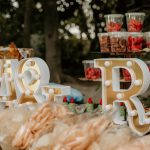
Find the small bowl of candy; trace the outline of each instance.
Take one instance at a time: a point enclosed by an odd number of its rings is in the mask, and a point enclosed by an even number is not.
[[[144,17],[145,19],[145,13],[140,13],[136,12],[134,13],[127,13],[125,14],[126,16],[127,25],[129,33],[130,32],[141,32],[143,27]]]
[[[139,52],[143,49],[144,39],[143,33],[135,32],[131,32],[129,33],[128,34],[128,51],[131,52]]]
[[[84,60],[83,62],[84,66],[85,78],[88,79],[92,79],[90,80],[95,79],[99,79],[101,76],[101,72],[99,68],[94,68],[94,61],[92,60]]]
[[[100,51],[104,53],[110,52],[110,38],[108,33],[99,33],[98,37],[99,35],[99,37]]]
[[[106,26],[107,32],[110,32],[121,31],[121,30],[123,23],[123,17],[125,17],[121,14],[109,14],[104,16],[106,21]]]
[[[150,32],[145,32],[144,34],[146,41],[146,47],[149,48],[150,48]]]

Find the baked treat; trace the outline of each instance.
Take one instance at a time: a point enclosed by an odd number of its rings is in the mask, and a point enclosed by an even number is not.
[[[38,138],[44,134],[48,132],[52,131],[52,130],[54,126],[53,122],[55,118],[61,118],[68,115],[72,115],[74,113],[69,112],[63,105],[55,104],[44,103],[41,107],[34,112],[26,122],[26,123],[21,126],[16,135],[12,143],[13,147],[17,147],[21,149],[25,149],[26,148],[30,145]]]
[[[72,126],[65,131],[57,137],[57,141],[56,139],[51,147],[52,150],[63,150],[61,149],[70,150],[82,150],[86,149],[90,146],[92,142],[94,142],[97,137],[103,133],[110,125],[111,123],[109,119],[105,116],[100,116],[102,117],[95,117],[89,120],[85,123],[85,122],[80,123],[73,126]]]
[[[119,148],[115,150],[148,150],[150,146],[150,141],[149,143],[150,139],[150,136],[148,135],[149,136],[145,136],[143,137],[137,138],[133,140],[127,144],[123,146],[119,145]]]
[[[1,122],[0,127],[0,146],[2,149],[3,150],[15,150],[19,148],[16,148],[12,147],[12,141],[15,136],[17,132],[21,126],[23,124],[28,120],[30,116],[33,112],[34,110],[29,109],[26,107],[23,107],[19,108],[11,109],[1,110],[0,113],[0,118]],[[36,104],[35,107],[36,109]]]

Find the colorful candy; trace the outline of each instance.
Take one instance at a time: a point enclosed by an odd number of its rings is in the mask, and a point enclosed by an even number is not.
[[[142,50],[143,48],[143,41],[144,43],[143,34],[141,33],[131,33],[130,35],[129,33],[128,40],[128,51],[138,52]]]
[[[64,106],[68,106],[68,103],[66,95],[63,99],[63,102]]]
[[[106,25],[108,26],[106,27],[108,32],[119,31],[121,30],[122,25],[119,23],[114,22],[110,22]]]
[[[142,30],[143,24],[142,22],[137,20],[131,19],[130,19],[128,23],[128,31],[131,32],[140,32]]]
[[[126,32],[111,32],[110,35],[111,48],[111,52],[126,52],[127,42],[126,40],[127,36]]]
[[[143,27],[144,17],[145,17],[145,13],[126,13],[126,17],[128,30],[130,32],[141,32]]]
[[[66,95],[63,99],[63,102],[66,103],[67,102],[67,98]]]
[[[102,52],[110,52],[110,38],[108,33],[100,33],[99,36],[100,50]]]
[[[125,106],[123,102],[121,102],[119,103],[120,107],[120,111],[119,109],[120,113],[120,116],[125,117],[126,113],[125,110]]]
[[[124,69],[123,70],[123,77],[125,80],[126,81],[131,81],[131,76],[128,70]]]
[[[104,16],[106,21],[106,28],[107,32],[111,32],[120,31],[123,23],[123,15],[119,14],[108,14],[110,15],[106,15]]]
[[[72,99],[71,97],[70,102],[68,105],[68,109],[73,112],[75,112],[75,102],[73,97]]]
[[[86,106],[86,111],[89,112],[93,112],[94,110],[94,106],[92,98],[88,98]]]
[[[87,68],[85,71],[85,77],[88,79],[96,79],[100,78],[101,72],[100,74],[100,69],[94,68]]]
[[[94,61],[92,60],[84,60],[83,62],[84,66],[84,70],[86,79],[99,79],[101,76],[101,72],[99,68],[94,68]]]

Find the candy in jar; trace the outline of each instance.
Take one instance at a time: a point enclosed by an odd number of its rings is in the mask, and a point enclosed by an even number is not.
[[[83,62],[84,66],[85,78],[90,79],[99,79],[101,76],[101,72],[99,68],[94,68],[94,61],[92,60],[84,60]]]
[[[144,17],[145,19],[145,13],[140,13],[134,12],[136,13],[126,13],[126,17],[128,30],[130,32],[141,32],[143,27]]]
[[[112,32],[108,34],[110,35],[111,48],[111,52],[126,52],[127,46],[127,36],[126,32]]]
[[[110,38],[108,33],[100,33],[99,36],[100,50],[102,52],[110,52]]]
[[[149,48],[150,48],[150,32],[145,32],[144,36],[145,34],[146,43],[146,47]]]
[[[110,32],[121,31],[121,29],[123,22],[123,15],[121,14],[109,14],[104,16],[106,21],[106,28],[107,32]]]
[[[128,51],[133,52],[138,52],[142,50],[143,48],[143,41],[144,43],[143,33],[133,32],[132,32],[128,34]]]

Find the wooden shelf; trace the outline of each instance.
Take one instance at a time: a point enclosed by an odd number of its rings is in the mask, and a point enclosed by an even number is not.
[[[123,55],[121,56],[135,55],[145,55],[149,53],[150,53],[150,49],[147,50],[146,48],[145,50],[143,50],[139,52],[89,52],[92,54],[108,54],[114,56],[118,56]]]
[[[127,81],[123,79],[121,79],[120,82],[130,83],[132,81]]]
[[[79,80],[84,81],[90,81],[97,82],[101,82],[102,81],[100,77],[100,79],[89,79],[82,77],[78,78]]]
[[[98,82],[102,82],[102,81],[101,77],[100,79],[89,79],[82,77],[78,78],[79,80],[84,81],[89,81]],[[129,83],[132,81],[127,81],[123,79],[121,79],[120,82]]]

